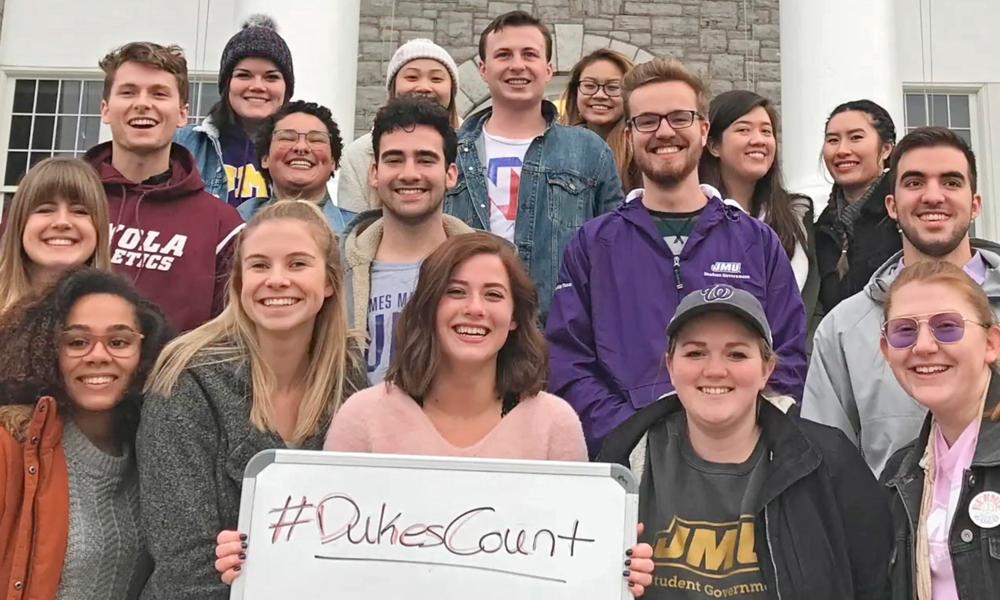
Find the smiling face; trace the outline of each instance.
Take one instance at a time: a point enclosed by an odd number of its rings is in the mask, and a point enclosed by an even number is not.
[[[294,219],[272,219],[255,226],[242,240],[240,249],[242,286],[240,292],[240,301],[243,309],[256,326],[258,336],[263,337],[268,335],[282,337],[289,335],[300,334],[310,337],[316,317],[326,299],[333,295],[333,287],[327,274],[325,256],[308,224]]]
[[[272,61],[263,58],[254,57],[241,60],[234,69],[228,87],[228,101],[235,114],[241,118],[252,122],[262,120],[274,114],[285,103],[286,85],[282,73]]]
[[[122,401],[140,362],[141,340],[137,338],[140,331],[134,307],[121,297],[109,294],[92,294],[79,298],[69,312],[60,341],[59,366],[65,389],[77,411],[100,412],[112,410]],[[88,335],[104,336],[84,356],[77,356],[88,344]]]
[[[720,159],[720,166],[724,179],[734,178],[744,181],[755,182],[764,177],[773,165],[777,146],[772,123],[770,116],[764,107],[758,106],[735,121],[723,131],[720,145],[710,143],[709,150]]]
[[[886,206],[889,216],[897,221],[904,234],[904,244],[926,256],[939,258],[946,257],[968,239],[968,234],[972,221],[981,213],[982,197],[972,192],[967,159],[959,149],[945,146],[910,149],[899,159],[894,194],[886,196]]]
[[[860,111],[846,111],[832,116],[827,126],[823,151],[823,159],[836,184],[849,191],[867,188],[883,171],[883,167],[892,149],[891,145],[883,144],[868,115]]]
[[[56,198],[51,201],[42,203],[36,206],[28,217],[22,235],[22,246],[31,264],[30,268],[33,278],[36,274],[61,272],[73,267],[83,265],[92,257],[96,249],[97,235],[93,218],[84,204],[76,202],[69,202],[62,198]]]
[[[457,180],[457,167],[453,164],[447,164],[444,154],[444,141],[440,133],[432,127],[419,124],[410,131],[398,129],[382,135],[379,141],[379,155],[370,168],[370,184],[376,191],[387,216],[411,223],[422,222],[432,215],[439,214],[447,190],[454,186]]]
[[[616,64],[608,60],[598,60],[584,68],[580,77],[580,83],[588,82],[604,86],[610,86],[618,91],[617,95],[612,97],[608,95],[605,87],[601,87],[593,95],[586,95],[578,87],[577,94],[577,102],[581,116],[586,123],[592,126],[599,127],[615,124],[623,117],[623,98],[621,94],[622,81],[624,74]]]
[[[446,67],[437,61],[429,58],[418,58],[405,63],[396,75],[394,82],[394,95],[413,94],[427,97],[437,102],[446,109],[450,107],[453,81]]]
[[[480,66],[481,77],[487,83],[494,106],[531,107],[539,104],[543,98],[546,86],[553,76],[553,69],[546,57],[546,43],[542,32],[534,26],[510,26],[488,34],[485,46],[485,58]]]
[[[919,331],[916,344],[908,348],[893,348],[882,337],[880,344],[883,355],[901,386],[916,401],[935,413],[962,413],[964,404],[980,399],[984,379],[988,374],[988,365],[996,361],[1000,350],[1000,331],[995,326],[987,329],[970,322],[964,323],[964,333],[960,341],[948,344],[938,342],[933,336],[927,323],[919,323]],[[954,312],[973,322],[980,320],[972,304],[951,286],[942,283],[915,281],[904,285],[893,292],[888,320],[907,316],[924,320],[935,313]]]
[[[337,166],[333,159],[331,142],[328,134],[323,143],[310,143],[305,135],[299,135],[295,142],[285,141],[272,136],[269,153],[261,159],[261,167],[267,169],[278,194],[281,198],[311,197],[322,192]],[[292,113],[279,120],[275,125],[274,130],[291,130],[301,134],[307,134],[311,131],[315,131],[330,134],[322,120],[308,113]]]
[[[678,332],[672,356],[667,358],[667,369],[690,424],[706,431],[726,432],[736,430],[755,420],[758,395],[764,388],[774,368],[773,362],[765,361],[761,355],[760,336],[754,333],[739,318],[723,313],[708,313],[693,320]]]
[[[489,363],[496,363],[497,355],[507,340],[509,334],[517,325],[513,318],[514,303],[509,276],[500,258],[492,254],[480,254],[467,259],[455,267],[444,295],[439,302],[436,317],[436,334],[438,338],[443,363],[453,369],[459,367],[477,368]]]
[[[646,179],[665,187],[675,187],[689,177],[697,177],[697,166],[707,139],[709,124],[705,118],[696,119],[690,127],[673,130],[664,118],[655,132],[640,132],[631,127],[626,132],[633,146],[635,160]],[[644,114],[665,114],[679,110],[698,111],[697,96],[692,86],[680,81],[667,81],[643,85],[632,92],[629,97],[629,112],[633,117]]]
[[[181,104],[177,81],[174,75],[166,71],[135,62],[126,62],[117,69],[108,97],[101,104],[102,121],[111,128],[114,147],[138,154],[148,154],[168,149],[173,139],[176,129],[185,125],[188,113],[186,104]]]

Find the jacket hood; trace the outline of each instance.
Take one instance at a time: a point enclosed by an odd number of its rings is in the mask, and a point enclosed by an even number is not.
[[[373,261],[382,238],[383,228],[383,209],[373,209],[359,214],[352,222],[346,235],[344,244],[345,252],[345,261],[350,268],[364,267]],[[443,215],[443,224],[446,236],[449,238],[455,235],[473,232],[472,228],[460,220],[450,215]]]
[[[1000,244],[985,240],[974,238],[969,241],[973,249],[979,252],[987,266],[986,277],[982,285],[984,291],[992,302],[1000,302]],[[868,297],[878,304],[884,304],[890,286],[900,272],[899,265],[903,252],[899,251],[891,257],[875,271],[864,290]]]
[[[178,144],[172,142],[170,153],[170,179],[166,184],[154,185],[132,182],[112,166],[112,142],[105,142],[94,147],[85,154],[84,159],[94,167],[107,190],[113,186],[118,188],[133,189],[144,194],[144,200],[159,201],[168,201],[176,198],[189,196],[204,189],[204,183],[190,152]]]
[[[8,432],[14,440],[20,443],[25,442],[34,429],[34,435],[42,434],[41,447],[50,447],[61,438],[62,427],[56,428],[48,426],[58,419],[56,400],[50,396],[43,396],[34,404],[14,404],[0,406],[0,427]]]

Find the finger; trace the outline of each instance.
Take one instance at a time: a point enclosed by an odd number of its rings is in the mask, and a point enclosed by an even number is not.
[[[221,558],[226,556],[235,555],[245,551],[248,546],[246,542],[236,541],[220,544],[216,546],[216,557]]]
[[[235,555],[231,555],[218,558],[215,562],[215,568],[218,573],[223,573],[234,567],[241,566],[245,559],[245,554],[237,554]]]
[[[653,555],[653,550],[651,545],[647,543],[641,543],[634,546],[633,545],[631,557],[636,558],[651,558]]]
[[[642,596],[644,594],[645,588],[643,585],[630,582],[629,589],[633,596],[637,598]]]
[[[222,544],[237,541],[246,541],[246,535],[234,530],[223,530],[218,533],[217,538],[217,544]]]
[[[640,572],[633,569],[628,578],[629,582],[633,584],[633,587],[638,586],[649,586],[652,582],[652,574],[648,572]]]
[[[655,568],[655,564],[651,559],[639,558],[632,558],[629,568],[633,575],[636,573],[649,576],[651,581],[652,573]],[[637,581],[640,583],[648,584],[641,581]]]
[[[637,524],[637,535],[639,536],[643,535],[644,529],[644,523],[641,522]]]
[[[235,579],[239,576],[241,572],[240,567],[236,567],[223,573],[222,577],[222,581],[227,585],[232,585]]]

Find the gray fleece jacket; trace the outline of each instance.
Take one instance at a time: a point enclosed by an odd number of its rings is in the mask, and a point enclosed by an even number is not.
[[[231,361],[188,368],[180,377],[174,391],[169,397],[151,396],[144,402],[136,447],[139,471],[141,515],[147,543],[155,565],[142,596],[143,600],[227,600],[230,590],[214,569],[216,536],[220,530],[237,528],[244,469],[248,461],[261,450],[287,447],[279,435],[259,430],[250,423],[251,387],[248,362]],[[367,386],[367,375],[359,356],[357,363],[360,368],[351,373],[345,383],[344,397]],[[321,450],[329,423],[325,423],[322,430],[302,444],[301,449]]]
[[[371,268],[381,242],[384,228],[381,208],[359,214],[350,226],[343,243],[344,276],[348,306],[348,321],[351,328],[358,329],[367,333],[368,323],[368,311],[371,282]],[[444,214],[444,229],[447,237],[460,234],[471,233],[473,229],[457,218]]]
[[[861,451],[869,467],[878,476],[893,453],[917,437],[927,411],[910,397],[899,385],[891,369],[882,356],[879,345],[883,307],[889,287],[900,271],[899,267],[902,251],[893,256],[874,273],[865,289],[843,301],[824,317],[816,332],[802,403],[801,417],[841,429]],[[1000,317],[1000,246],[991,242],[972,239],[972,247],[979,251],[988,266],[983,287],[996,313]]]

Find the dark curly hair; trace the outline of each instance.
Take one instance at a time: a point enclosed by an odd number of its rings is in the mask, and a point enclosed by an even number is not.
[[[110,294],[121,298],[134,307],[142,338],[139,365],[130,382],[124,398],[114,409],[114,430],[117,441],[134,441],[142,400],[142,388],[162,348],[174,335],[159,307],[139,295],[128,281],[119,275],[92,268],[81,268],[67,273],[46,292],[7,312],[0,322],[0,405],[33,404],[43,395],[53,396],[64,414],[72,413],[73,403],[66,392],[59,366],[58,338],[72,309],[81,298],[95,294]]]
[[[269,155],[273,136],[277,123],[289,115],[300,113],[312,115],[322,122],[330,136],[331,153],[335,169],[339,167],[343,149],[343,143],[338,125],[335,121],[329,108],[316,103],[301,100],[297,100],[288,103],[262,122],[256,131],[254,138],[255,147],[258,164]],[[272,182],[269,171],[261,167],[261,172],[269,186]],[[334,175],[332,171],[330,176],[332,179]]]

